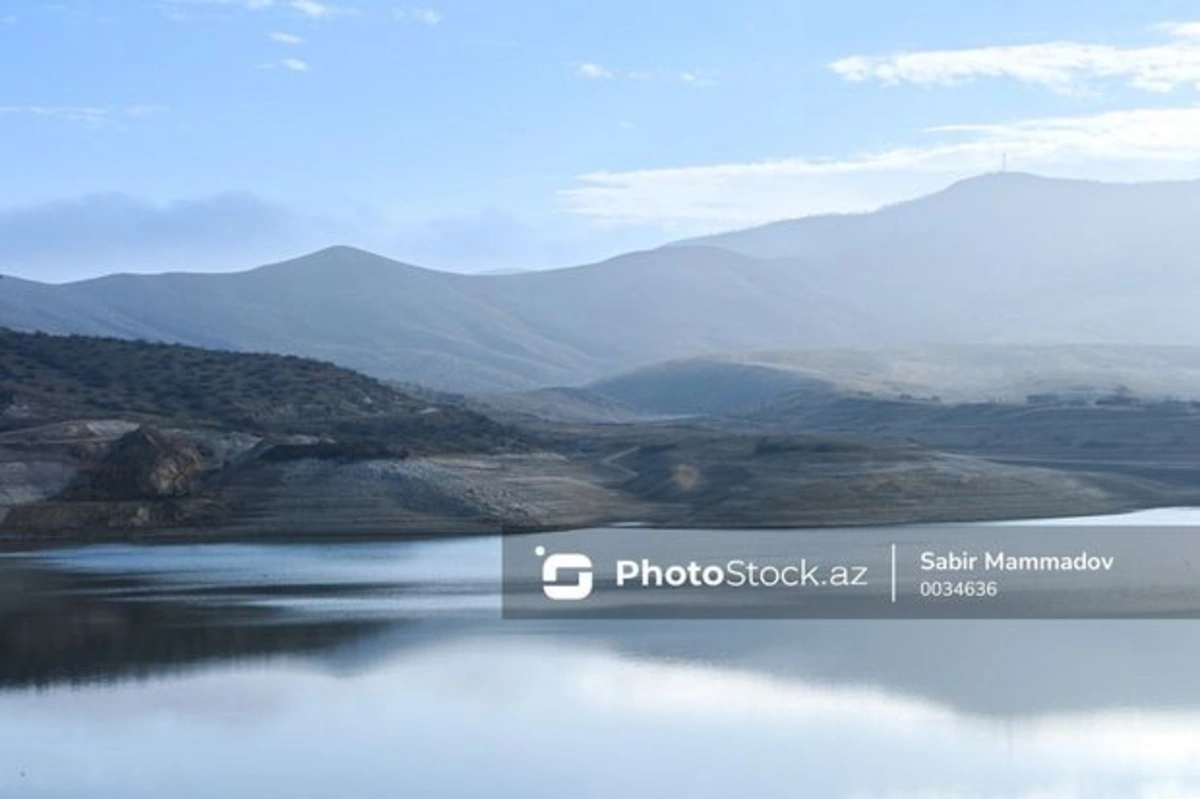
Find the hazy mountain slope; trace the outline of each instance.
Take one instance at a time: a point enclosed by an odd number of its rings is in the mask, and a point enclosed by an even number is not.
[[[1090,264],[1119,261],[1133,254],[1151,259],[1169,255],[1188,255],[1179,251],[1180,240],[1200,241],[1195,222],[1200,210],[1200,181],[1115,183],[1048,178],[1022,173],[993,173],[960,181],[939,192],[868,213],[818,216],[775,222],[758,227],[679,242],[681,246],[717,246],[761,258],[799,257],[821,259],[834,255],[867,254],[896,257],[912,252],[945,255],[957,252],[956,263],[986,263],[985,258],[1012,270],[1021,264],[1003,263],[1009,256],[1068,257],[1070,266],[1091,269]],[[960,271],[944,261],[928,265],[942,271]]]
[[[537,341],[536,352],[523,352],[521,347],[488,346],[489,341],[536,340],[536,335],[508,316],[493,309],[463,276],[432,272],[347,248],[333,248],[297,260],[236,274],[173,274],[157,276],[116,276],[57,287],[67,301],[96,303],[110,312],[110,317],[88,319],[94,325],[83,332],[123,332],[115,326],[131,327],[126,320],[137,320],[139,336],[228,349],[295,353],[326,359],[380,376],[448,386],[477,383],[535,381],[565,359],[552,342]]]
[[[1190,299],[1200,292],[1200,182],[1113,184],[1044,178],[1005,172],[966,180],[935,194],[865,214],[805,218],[684,242],[723,247],[756,257],[790,257],[823,264],[834,263],[894,302],[894,309],[956,327],[960,339],[1037,342],[1100,341],[1151,343],[1200,343],[1200,327],[1195,322]]]
[[[894,325],[880,316],[869,298],[857,294],[838,269],[786,259],[757,260],[715,248],[666,248],[619,257],[597,265],[501,278],[497,286],[521,318],[537,319],[540,328],[560,341],[595,352],[608,361],[652,363],[655,352],[705,352],[722,350],[723,343],[735,340],[760,342],[825,340],[868,341],[875,333],[862,331],[864,323],[891,333]]]
[[[122,275],[57,286],[0,278],[0,326],[152,339],[231,349],[301,354],[326,359],[381,377],[458,391],[502,391],[581,383],[657,362],[722,352],[896,346],[931,342],[1200,344],[1194,298],[1200,295],[1200,183],[1110,185],[1003,173],[964,181],[934,195],[869,214],[804,219],[706,239],[706,246],[676,245],[568,269],[505,275],[457,275],[422,269],[349,248],[331,248],[296,260],[235,274]]]
[[[380,376],[457,390],[503,389],[579,382],[643,363],[707,351],[801,344],[811,340],[866,344],[864,332],[888,328],[887,322],[839,295],[842,289],[835,275],[788,261],[760,261],[713,248],[679,248],[627,255],[599,265],[547,272],[497,276],[466,276],[421,269],[348,248],[333,248],[297,260],[236,274],[121,275],[59,286],[0,279],[0,321],[18,328],[138,337],[230,349],[295,353],[326,359]]]

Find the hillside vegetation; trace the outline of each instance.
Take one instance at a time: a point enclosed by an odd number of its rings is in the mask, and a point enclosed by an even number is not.
[[[512,445],[517,436],[478,413],[416,399],[373,378],[328,363],[292,356],[222,352],[187,346],[82,336],[61,336],[0,330],[0,427],[9,428],[70,419],[102,417],[184,425],[200,424],[256,432],[331,434],[348,441],[404,444],[407,448],[456,451]]]

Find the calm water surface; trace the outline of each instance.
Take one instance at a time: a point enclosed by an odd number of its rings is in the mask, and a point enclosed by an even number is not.
[[[1187,621],[1059,622],[610,621],[521,623],[499,620],[497,539],[426,543],[311,545],[101,546],[0,556],[0,798],[357,797],[1200,797],[1200,623]],[[1122,517],[1123,523],[1200,523],[1200,511],[1184,509]]]

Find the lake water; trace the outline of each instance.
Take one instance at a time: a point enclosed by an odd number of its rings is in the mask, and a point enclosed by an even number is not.
[[[179,798],[606,797],[1200,797],[1200,623],[1189,621],[1027,622],[1015,621],[506,621],[499,619],[497,539],[386,544],[292,545],[100,546],[0,556],[0,797]],[[1180,509],[1130,515],[1115,523],[1200,524],[1200,510]]]

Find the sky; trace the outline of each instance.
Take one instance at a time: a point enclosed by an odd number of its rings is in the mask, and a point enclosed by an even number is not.
[[[692,3],[679,0],[535,1],[402,0],[0,0],[0,273],[57,282],[117,271],[234,270],[288,258],[331,244],[350,244],[431,268],[478,272],[574,265],[694,235],[819,213],[859,211],[935,191],[959,179],[1000,168],[1105,181],[1200,178],[1200,10],[1192,3],[1159,0],[1078,2],[923,0],[787,0]]]

